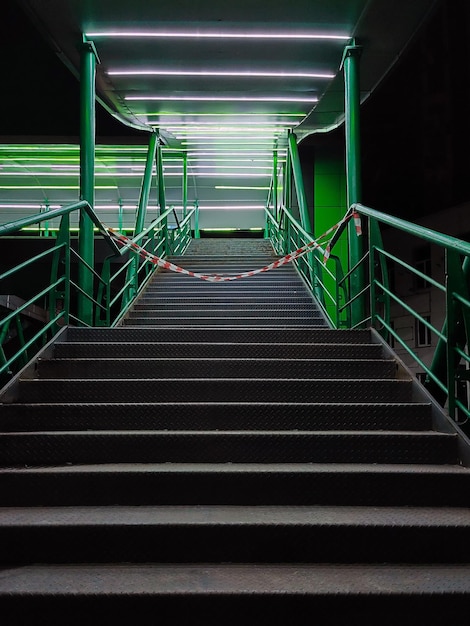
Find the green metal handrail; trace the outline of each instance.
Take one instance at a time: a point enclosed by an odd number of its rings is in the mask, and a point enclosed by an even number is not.
[[[335,255],[330,254],[328,261],[323,261],[323,254],[318,250],[314,250],[293,261],[310,289],[315,296],[321,308],[333,327],[349,327],[349,309],[343,306],[348,297],[348,290],[340,259]],[[309,243],[314,239],[292,215],[286,207],[280,206],[281,217],[278,223],[268,207],[265,208],[266,218],[266,235],[271,241],[276,252],[281,255],[286,254],[300,248]]]
[[[14,235],[23,228],[57,218],[61,218],[56,239],[40,239],[50,244],[50,248],[20,263],[5,269],[0,275],[0,284],[5,286],[7,279],[10,283],[31,285],[30,276],[47,262],[50,277],[36,287],[33,294],[29,294],[18,308],[5,314],[0,321],[0,379],[5,379],[27,363],[32,356],[66,324],[89,325],[81,318],[77,304],[78,297],[89,303],[96,324],[110,326],[118,323],[158,266],[139,259],[133,254],[123,263],[122,258],[126,255],[133,244],[137,244],[153,254],[164,257],[168,252],[182,254],[191,240],[191,221],[196,212],[195,207],[171,234],[165,226],[167,216],[173,209],[169,208],[121,248],[87,201],[81,201],[71,205],[37,214],[12,222],[0,225],[0,236]],[[86,213],[111,251],[103,265],[103,270],[100,274],[84,260],[76,249],[70,235],[70,215],[78,211]],[[26,310],[33,305],[40,306],[47,312],[45,322],[37,329],[37,324],[25,334],[22,321]],[[85,268],[92,278],[93,288],[86,292],[76,279],[79,267]],[[4,346],[7,336],[15,334],[16,338],[15,345],[8,350]],[[112,272],[112,260],[118,264],[118,268]],[[132,267],[136,268],[134,275],[127,272]]]
[[[95,325],[116,326],[125,314],[131,303],[142,291],[155,270],[156,266],[143,259],[139,259],[132,251],[133,245],[137,244],[149,253],[163,258],[168,254],[183,254],[191,240],[191,222],[197,211],[195,206],[175,229],[168,229],[167,217],[175,210],[171,206],[160,215],[146,228],[133,238],[129,238],[115,254],[106,257],[103,264],[103,268],[98,296],[98,301],[104,305],[96,310]],[[111,272],[111,264],[129,253],[128,258],[113,275]],[[124,272],[127,272],[124,282],[113,295],[113,288],[114,284]]]
[[[470,416],[469,407],[458,396],[458,384],[460,380],[468,380],[466,374],[470,368],[470,355],[467,348],[470,343],[470,297],[468,284],[470,275],[470,244],[459,239],[375,210],[356,203],[352,208],[367,220],[368,239],[369,287],[369,300],[370,324],[378,329],[385,338],[397,342],[423,370],[427,377],[426,385],[442,404],[446,404],[450,417],[464,423]],[[445,259],[445,281],[441,283],[403,260],[398,254],[385,250],[381,234],[381,226],[394,229],[398,233],[405,233],[442,249]],[[388,278],[389,267],[399,267],[432,286],[445,297],[446,321],[441,329],[437,328],[408,302],[391,288]],[[425,363],[409,343],[402,338],[391,323],[391,304],[429,330],[437,339],[437,345],[431,365]],[[463,371],[459,373],[458,366],[463,365]]]

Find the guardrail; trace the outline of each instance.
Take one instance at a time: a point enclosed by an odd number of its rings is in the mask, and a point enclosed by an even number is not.
[[[123,262],[132,241],[160,256],[176,253],[181,255],[191,238],[191,219],[196,209],[191,210],[175,229],[169,230],[166,219],[172,208],[167,209],[146,228],[131,240],[129,246],[119,247],[90,205],[84,200],[71,205],[9,223],[0,226],[0,237],[16,234],[23,228],[60,217],[60,223],[56,238],[40,239],[49,243],[51,247],[21,262],[9,267],[6,259],[2,260],[2,272],[0,276],[0,292],[12,293],[12,285],[21,286],[28,291],[27,298],[22,293],[23,303],[12,311],[7,311],[0,321],[0,378],[11,375],[26,363],[63,326],[68,324],[89,325],[78,316],[77,293],[91,303],[95,324],[109,326],[117,324],[157,267],[131,255]],[[89,266],[78,253],[70,234],[70,215],[76,211],[85,211],[112,253],[104,261],[101,273]],[[47,311],[47,318],[44,323],[36,323],[25,330],[22,318],[25,311],[33,305],[39,306]],[[87,294],[78,283],[77,276],[80,264],[92,275],[93,292]],[[112,271],[113,260],[120,266],[116,271]],[[4,346],[8,338],[8,347]]]
[[[344,305],[348,298],[348,285],[344,278],[341,261],[336,255],[330,254],[329,258],[325,263],[324,256],[320,250],[316,249],[293,261],[310,289],[315,296],[321,308],[333,327],[337,328],[350,327],[349,308]],[[276,220],[269,207],[265,209],[266,217],[265,235],[270,238],[277,254],[283,255],[302,247],[313,240],[312,234],[307,232],[285,207],[281,206],[279,210],[279,221]],[[321,242],[321,237],[317,240]]]

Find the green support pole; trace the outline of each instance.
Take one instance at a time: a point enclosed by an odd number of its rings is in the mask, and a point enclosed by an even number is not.
[[[290,152],[288,149],[286,156],[286,161],[283,168],[284,174],[283,178],[284,186],[284,191],[283,189],[284,197],[284,205],[286,209],[290,210],[291,206],[291,165]]]
[[[199,220],[199,204],[197,200],[195,202],[195,218],[194,237],[197,239],[201,238],[200,237]]]
[[[151,186],[153,170],[153,166],[155,161],[158,138],[157,134],[154,132],[150,134],[146,162],[135,223],[134,236],[138,235],[144,228],[147,209]],[[132,292],[130,295],[131,299],[137,294],[139,285],[139,279],[138,275],[139,265],[139,256],[133,255],[132,263],[130,265],[127,274],[127,281],[132,283]]]
[[[188,173],[187,154],[184,154],[183,159],[183,187],[182,194],[183,216],[183,220],[187,215],[187,209],[188,187]]]
[[[135,225],[134,236],[140,233],[144,228],[147,209],[150,193],[153,170],[153,166],[155,161],[158,139],[157,133],[153,132],[150,136],[145,168],[140,195],[138,208]]]
[[[84,38],[81,48],[80,83],[80,197],[94,207],[95,159],[95,85],[96,65],[99,61],[94,44]],[[78,264],[78,284],[83,293],[78,290],[77,299],[77,306],[78,318],[87,325],[93,325],[93,304],[92,300],[94,279],[93,275],[83,263]],[[93,223],[85,210],[81,210],[79,224],[79,255],[90,268],[94,268],[94,240]]]
[[[159,205],[160,209],[160,214],[163,214],[166,210],[166,198],[163,171],[162,147],[158,142],[156,155],[157,165],[158,194]],[[163,236],[165,243],[165,253],[168,254],[169,253],[169,249],[168,226],[167,219],[166,217],[162,223],[163,231]]]
[[[344,71],[345,91],[345,119],[346,153],[347,199],[348,207],[361,201],[361,157],[360,134],[360,97],[359,64],[362,48],[354,43],[345,48],[343,56],[342,66]],[[356,235],[354,224],[350,221],[348,230],[349,250],[349,269],[354,268],[363,257],[363,248],[362,239]],[[364,269],[362,264],[354,270],[350,277],[350,283],[351,297],[361,292],[365,286]],[[351,322],[354,327],[365,319],[364,299],[360,296],[351,305]]]
[[[273,152],[273,186],[272,190],[273,208],[273,214],[276,220],[278,219],[278,181],[277,177],[278,161],[278,156],[277,147]]]
[[[290,132],[288,136],[288,143],[291,165],[299,208],[300,220],[301,225],[308,233],[312,233],[311,223],[305,191],[304,187],[296,136],[294,133]]]

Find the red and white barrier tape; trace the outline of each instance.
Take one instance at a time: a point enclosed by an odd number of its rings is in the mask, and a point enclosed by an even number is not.
[[[357,235],[362,234],[359,214],[352,212],[348,212],[341,221],[330,228],[317,239],[310,242],[268,265],[262,268],[230,276],[217,274],[203,274],[185,269],[161,258],[149,252],[134,242],[129,238],[115,231],[111,228],[107,228],[108,233],[120,244],[127,247],[145,260],[168,270],[211,282],[223,282],[236,280],[249,277],[275,269],[284,265],[316,249],[323,253],[324,257],[324,263],[329,258],[331,245],[334,235],[329,241],[324,250],[319,242],[330,234],[335,232],[353,217]]]

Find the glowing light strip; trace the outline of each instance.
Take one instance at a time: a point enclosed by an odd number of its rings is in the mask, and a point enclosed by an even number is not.
[[[86,33],[86,37],[93,38],[168,38],[211,39],[235,39],[288,40],[319,40],[348,41],[351,36],[341,33],[303,32],[259,32],[209,31],[167,31],[163,30],[157,31],[91,31]]]
[[[169,95],[165,96],[125,96],[124,101],[177,101],[200,102],[276,102],[309,103],[314,103],[318,102],[318,97],[312,97],[308,98],[296,97],[274,96],[270,97],[266,96],[176,96]]]
[[[166,117],[168,116],[177,118],[184,117],[217,117],[215,118],[223,117],[231,117],[237,119],[241,117],[250,117],[248,118],[259,117],[266,118],[273,117],[277,118],[280,117],[305,117],[305,113],[230,113],[210,113],[192,112],[194,113],[186,112],[150,112],[146,113],[136,114],[137,117],[146,117],[144,116],[152,117],[157,116]]]
[[[261,77],[274,78],[305,78],[328,79],[333,79],[336,75],[332,73],[310,72],[283,72],[249,71],[205,71],[183,70],[160,70],[111,70],[106,73],[111,76],[182,76],[205,77],[224,77],[257,78]]]
[[[247,121],[242,121],[238,122],[234,121],[226,122],[217,120],[212,122],[206,121],[183,121],[173,122],[162,120],[164,121],[152,121],[151,125],[165,124],[165,130],[186,130],[195,131],[199,130],[204,131],[211,128],[223,131],[232,129],[250,131],[257,129],[264,130],[278,129],[282,131],[297,124],[297,121],[275,121],[269,122],[255,121],[251,122]],[[147,117],[142,114],[137,117]]]
[[[204,156],[231,156],[235,153],[227,151],[201,151],[203,152],[195,151],[191,151],[187,153],[189,157]],[[237,150],[236,153],[239,156],[271,156],[272,158],[272,153],[267,151],[247,151]],[[285,155],[285,150],[282,154]]]
[[[50,185],[46,184],[44,185],[1,185],[0,189],[5,190],[65,190],[79,190],[80,188],[77,184],[76,186],[54,185]],[[112,186],[96,186],[95,189],[106,190],[114,190],[118,188],[114,185]]]
[[[268,186],[232,186],[216,185],[214,188],[217,190],[268,190],[269,192],[270,187]]]

